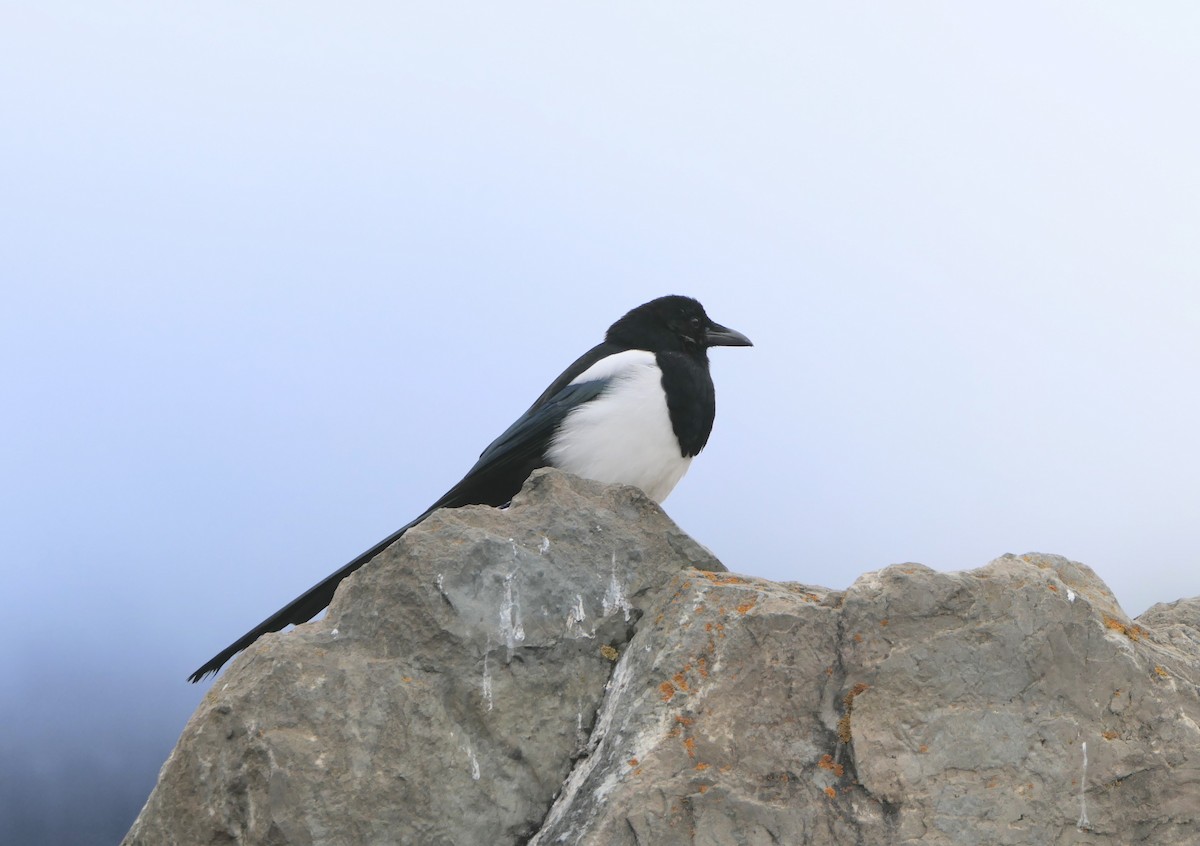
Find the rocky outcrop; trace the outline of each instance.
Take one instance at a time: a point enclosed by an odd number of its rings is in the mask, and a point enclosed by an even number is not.
[[[125,844],[637,844],[1196,844],[1200,835],[1200,599],[1155,606],[1134,622],[1088,568],[1053,555],[1005,556],[976,571],[942,574],[912,563],[866,574],[844,592],[731,575],[639,492],[539,470],[509,509],[466,508],[436,513],[343,584],[324,620],[263,638],[219,678],[185,730]]]

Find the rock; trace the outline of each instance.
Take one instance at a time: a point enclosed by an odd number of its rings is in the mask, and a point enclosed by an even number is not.
[[[651,501],[635,488],[609,487],[548,471],[535,474],[508,510],[472,507],[437,512],[343,583],[323,620],[262,638],[217,679],[164,766],[157,785],[125,844],[495,844],[522,842],[535,832],[567,774],[587,743],[607,679],[652,595],[684,566],[724,569],[709,553],[685,535]]]
[[[676,576],[676,592],[664,595],[642,623],[600,711],[597,750],[577,767],[534,843],[588,844],[1027,844],[1031,843],[1194,844],[1200,836],[1200,703],[1197,697],[1200,649],[1184,650],[1124,616],[1110,592],[1088,568],[1057,556],[1005,556],[974,572],[942,574],[912,563],[864,575],[844,594],[729,575]]]
[[[218,680],[188,725],[125,844],[654,844],[1194,844],[1200,835],[1200,599],[1158,606],[1132,622],[1091,569],[1052,555],[1005,556],[973,572],[941,573],[910,563],[863,575],[845,592],[731,575],[635,488],[604,487],[552,471],[538,471],[509,509],[467,508],[437,513],[344,583],[324,620],[260,640]]]

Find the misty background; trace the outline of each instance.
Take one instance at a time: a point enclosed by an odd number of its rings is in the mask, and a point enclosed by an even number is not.
[[[712,352],[719,412],[710,444],[664,507],[735,572],[844,589],[862,572],[909,560],[946,570],[977,567],[1006,552],[1057,552],[1096,568],[1128,613],[1199,592],[1200,429],[1200,7],[1190,3],[821,4],[52,2],[7,2],[0,11],[0,502],[4,611],[0,618],[0,841],[17,844],[115,844],[131,823],[206,684],[186,685],[185,676],[229,641],[433,502],[566,365],[629,308],[663,293],[688,293],[757,346]]]

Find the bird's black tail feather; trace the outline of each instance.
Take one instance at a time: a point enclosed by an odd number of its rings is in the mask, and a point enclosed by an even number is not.
[[[421,515],[367,550],[252,629],[212,658],[188,677],[189,682],[195,683],[216,672],[232,657],[253,643],[264,634],[281,630],[289,625],[307,622],[329,604],[340,582],[365,564],[436,510],[443,507],[458,507],[469,504],[503,505],[511,500],[533,469],[544,465],[540,451],[530,455],[528,450],[511,450],[509,454],[481,468],[477,467]]]
[[[436,510],[443,507],[454,508],[474,504],[498,507],[510,502],[533,470],[545,466],[544,445],[559,420],[575,406],[561,400],[551,406],[553,412],[521,425],[512,427],[485,451],[478,462],[467,475],[421,515],[360,555],[264,621],[215,656],[188,677],[193,684],[216,672],[233,656],[249,646],[265,633],[279,631],[288,625],[305,623],[328,605],[341,581],[365,564]],[[594,396],[602,389],[598,382],[571,389],[570,397],[577,403]],[[512,443],[514,432],[522,435]]]
[[[340,582],[357,570],[398,539],[409,529],[427,516],[428,512],[419,518],[406,525],[361,554],[252,629],[212,658],[188,677],[189,682],[195,683],[216,672],[232,657],[253,643],[264,634],[281,630],[292,623],[297,625],[306,622],[329,605]]]

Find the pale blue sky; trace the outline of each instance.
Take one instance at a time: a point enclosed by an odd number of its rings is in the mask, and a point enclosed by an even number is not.
[[[976,567],[1005,552],[1053,551],[1094,566],[1129,612],[1199,592],[1200,350],[1200,8],[1190,3],[821,4],[89,3],[8,3],[0,13],[0,256],[4,286],[0,306],[0,516],[8,600],[0,626],[0,759],[33,766],[36,793],[79,811],[66,768],[107,773],[127,791],[105,804],[114,831],[128,824],[200,694],[183,677],[241,632],[434,501],[556,374],[628,308],[662,293],[690,293],[757,346],[713,352],[719,414],[711,442],[665,509],[737,572],[843,588],[864,571],[908,560],[947,570]],[[49,843],[67,822],[38,829],[13,782],[0,780],[0,809]]]

